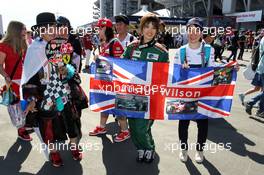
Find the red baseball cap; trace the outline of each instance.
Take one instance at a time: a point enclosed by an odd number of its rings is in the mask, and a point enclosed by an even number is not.
[[[99,27],[107,27],[112,28],[113,25],[111,20],[106,18],[100,18],[98,21],[96,26]]]

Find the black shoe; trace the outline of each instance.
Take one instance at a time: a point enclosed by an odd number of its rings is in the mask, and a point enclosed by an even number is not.
[[[137,150],[138,154],[136,161],[140,163],[144,161],[144,157],[145,151],[143,150]]]
[[[252,105],[251,105],[247,103],[245,105],[245,110],[247,114],[252,115]]]
[[[149,163],[153,162],[153,161],[155,157],[155,151],[153,150],[146,150],[144,156],[144,161],[145,163]]]

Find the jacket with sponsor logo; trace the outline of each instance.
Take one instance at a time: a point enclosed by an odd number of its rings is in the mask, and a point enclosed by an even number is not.
[[[129,45],[128,45],[123,55],[123,57],[127,59],[138,60],[153,62],[169,62],[168,53],[168,52],[165,47],[153,40],[145,44],[138,40],[135,41],[134,41]]]

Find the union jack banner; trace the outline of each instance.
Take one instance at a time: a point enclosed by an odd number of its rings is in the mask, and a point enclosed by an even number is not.
[[[233,67],[236,62],[231,62],[220,67],[193,68],[185,69],[180,65],[169,63],[157,63],[151,62],[135,61],[124,59],[105,57],[99,57],[92,66],[90,80],[90,109],[95,112],[102,112],[119,116],[125,116],[129,118],[140,118],[158,120],[192,120],[208,118],[218,118],[230,116],[230,112],[232,104],[233,94],[237,75]]]

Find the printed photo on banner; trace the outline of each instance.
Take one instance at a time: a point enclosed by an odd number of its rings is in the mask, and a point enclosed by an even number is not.
[[[144,96],[140,96],[127,94],[117,94],[115,100],[115,107],[116,109],[132,111],[137,112],[147,112],[148,110],[148,105],[149,101],[148,97]]]
[[[198,105],[198,101],[185,101],[181,99],[171,99],[166,101],[166,113],[169,114],[190,114],[197,113]]]
[[[214,75],[212,85],[227,84],[231,84],[232,80],[233,72],[234,68],[232,67],[224,67],[222,68],[216,68],[214,71]]]
[[[109,61],[102,59],[97,59],[96,62],[96,68],[95,79],[101,80],[112,81],[113,76],[111,75],[113,75],[112,70],[113,72],[113,63]]]

